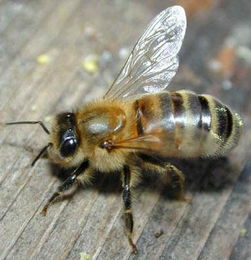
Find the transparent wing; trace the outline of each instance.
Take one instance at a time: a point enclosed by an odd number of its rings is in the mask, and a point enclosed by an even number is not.
[[[186,17],[184,9],[179,6],[173,6],[163,11],[154,18],[149,25],[144,33],[134,47],[124,66],[116,79],[104,97],[109,99],[122,98],[138,94],[158,92],[166,88],[176,73],[179,64],[177,56],[182,44],[186,28]]]

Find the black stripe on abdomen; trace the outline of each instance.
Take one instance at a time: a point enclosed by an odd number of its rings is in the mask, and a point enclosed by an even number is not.
[[[217,130],[217,134],[225,141],[228,139],[232,132],[232,130],[233,120],[231,111],[224,105],[219,102],[220,101],[215,100],[215,109],[217,117],[218,126]]]
[[[209,104],[207,98],[203,96],[198,96],[199,101],[201,106],[201,110],[200,119],[198,123],[198,128],[203,130],[210,131],[211,127],[211,114]]]
[[[226,137],[229,138],[232,133],[233,127],[233,117],[231,111],[227,108],[229,107],[225,107],[226,109],[227,116],[228,120],[228,126],[226,130]]]
[[[183,103],[184,103],[182,95],[180,93],[174,92],[175,93],[171,93],[171,98],[173,105],[174,120],[175,120],[176,127],[183,128],[185,127],[185,109]]]

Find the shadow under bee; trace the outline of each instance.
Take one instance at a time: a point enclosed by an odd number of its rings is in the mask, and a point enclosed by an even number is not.
[[[198,191],[209,192],[213,192],[222,190],[228,187],[232,183],[236,180],[236,175],[238,171],[227,157],[222,157],[215,159],[172,159],[174,158],[166,160],[181,170],[185,176],[185,181],[184,190],[191,192]],[[140,187],[147,187],[153,191],[158,191],[162,190],[162,195],[167,198],[174,198],[172,192],[169,188],[169,183],[163,182],[163,178],[157,174],[153,172],[145,172]]]
[[[95,172],[95,173],[92,177],[91,182],[87,184],[83,184],[83,185],[80,183],[79,187],[76,192],[81,192],[82,190],[91,189],[95,189],[99,191],[101,193],[120,193],[122,189],[121,182],[121,180],[119,172],[113,172],[108,174],[104,174],[99,172]],[[74,168],[62,168],[55,164],[49,162],[50,172],[55,176],[61,180],[62,182],[66,180],[69,175],[73,172]]]
[[[192,192],[196,191],[211,192],[220,191],[226,188],[235,181],[237,172],[237,170],[227,157],[223,157],[215,159],[191,159],[187,160],[183,159],[161,159],[171,163],[179,168],[185,174],[185,185],[184,187],[185,191]],[[80,185],[78,189],[73,194],[77,192],[84,192],[85,189],[95,189],[99,192],[104,194],[115,193],[120,194],[122,190],[122,185],[120,175],[118,172],[104,174],[97,171],[94,175],[90,184]],[[136,194],[143,190],[147,190],[154,193],[156,192],[162,194],[160,195],[167,199],[176,199],[169,187],[168,181],[165,182],[164,177],[152,171],[146,169],[142,169],[141,180],[135,189]],[[50,172],[61,180],[64,181],[74,169],[64,169],[50,163]],[[64,197],[66,199],[72,197],[72,193]]]

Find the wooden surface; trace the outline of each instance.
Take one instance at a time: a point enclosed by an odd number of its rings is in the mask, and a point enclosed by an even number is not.
[[[130,256],[131,250],[123,233],[122,206],[119,189],[107,189],[107,185],[80,190],[72,200],[55,204],[50,209],[46,217],[41,217],[40,212],[46,201],[62,181],[55,174],[46,159],[40,160],[35,167],[31,168],[30,163],[38,151],[46,142],[47,135],[37,126],[17,126],[1,127],[0,132],[0,241],[0,259],[80,259],[80,255],[84,253],[95,259],[232,259],[251,259],[251,124],[250,114],[251,110],[251,4],[250,0],[222,0],[216,1],[184,0],[177,3],[185,5],[188,16],[188,29],[181,53],[180,69],[172,85],[177,89],[188,88],[200,93],[205,92],[218,97],[241,114],[245,123],[244,133],[239,145],[226,159],[211,161],[178,162],[178,166],[188,175],[186,188],[192,199],[191,204],[167,199],[164,195],[163,189],[145,185],[139,189],[134,199],[135,237],[139,251],[138,256]],[[63,0],[59,1],[41,0],[22,0],[16,1],[0,0],[0,105],[1,121],[35,120],[42,119],[48,126],[51,117],[61,111],[71,110],[91,99],[102,95],[112,81],[125,59],[126,54],[131,48],[149,21],[159,12],[176,1],[107,1]],[[94,73],[87,72],[85,60],[90,54],[94,63],[98,59],[98,66],[94,68]],[[157,239],[154,234],[162,230],[163,234]]]

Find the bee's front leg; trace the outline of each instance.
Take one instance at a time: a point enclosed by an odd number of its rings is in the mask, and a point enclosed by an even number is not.
[[[42,210],[41,213],[43,216],[46,216],[48,208],[56,201],[64,196],[66,192],[70,190],[73,186],[74,184],[76,185],[75,188],[77,188],[78,181],[77,178],[80,174],[84,172],[88,167],[89,166],[88,161],[84,161],[80,166],[75,169],[69,177],[65,180],[63,184],[59,186],[56,192],[54,192],[54,193],[48,201]],[[81,181],[83,181],[82,179]],[[88,176],[87,177],[88,179]]]
[[[133,218],[131,204],[131,174],[129,166],[125,165],[123,171],[123,187],[122,196],[124,204],[124,212],[125,228],[126,234],[128,238],[128,240],[132,248],[132,252],[133,254],[137,254],[138,251],[136,246],[133,242],[132,238],[133,228]]]
[[[75,174],[68,177],[63,184],[58,187],[56,192],[54,192],[50,199],[49,199],[44,207],[41,212],[42,215],[45,216],[46,216],[48,208],[56,201],[63,197],[64,196],[66,191],[73,187],[73,184],[76,184],[77,176]]]

